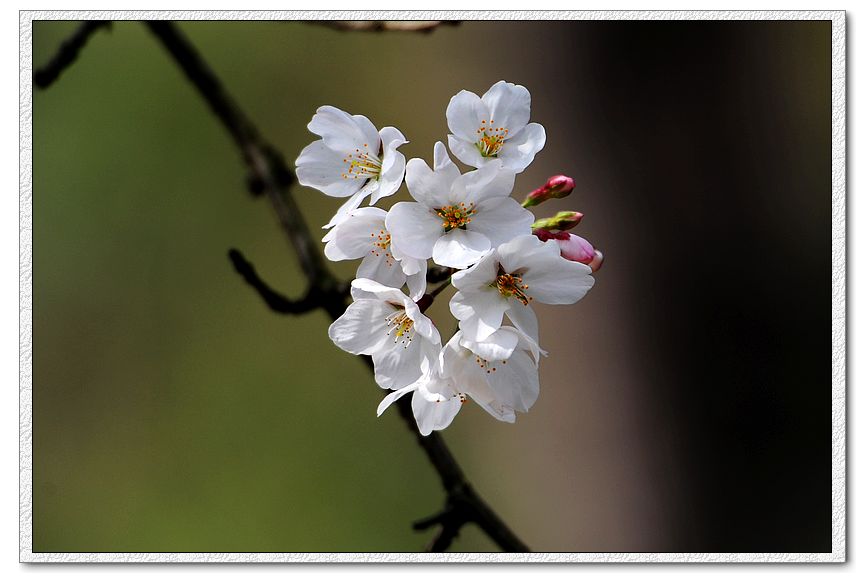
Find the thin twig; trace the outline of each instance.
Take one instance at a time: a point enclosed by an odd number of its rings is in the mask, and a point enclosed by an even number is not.
[[[162,43],[235,141],[250,172],[248,183],[250,191],[254,194],[264,193],[270,201],[282,228],[297,254],[302,270],[313,288],[326,291],[336,285],[336,280],[327,269],[320,251],[293,198],[287,192],[293,180],[292,175],[280,153],[262,138],[253,124],[227,93],[214,73],[188,41],[171,22],[153,21],[146,24]],[[336,304],[324,306],[332,316],[342,308]]]
[[[109,28],[112,21],[84,21],[69,38],[62,42],[55,56],[43,67],[34,71],[33,81],[36,86],[43,89],[49,87],[77,58],[80,50],[85,46],[92,34],[102,28]]]
[[[456,270],[452,268],[440,266],[433,266],[428,269],[426,278],[428,283],[436,283],[444,281],[450,278],[451,276]]]
[[[231,249],[229,253],[229,257],[235,269],[251,287],[255,289],[270,309],[277,313],[284,314],[296,315],[315,310],[321,307],[321,300],[315,289],[310,288],[300,300],[291,300],[267,285],[258,275],[253,265],[247,261],[239,250]]]
[[[448,288],[451,284],[450,279],[448,279],[435,288],[429,292],[429,295],[434,298],[438,296],[441,292]]]
[[[252,123],[227,93],[215,75],[185,37],[169,22],[148,22],[147,26],[160,41],[235,141],[250,172],[249,187],[253,194],[265,193],[279,219],[280,225],[292,244],[309,285],[306,297],[295,302],[273,290],[259,278],[251,264],[238,251],[231,251],[230,256],[235,268],[272,309],[281,313],[300,313],[310,310],[314,301],[334,319],[343,314],[346,298],[346,286],[338,282],[325,266],[322,255],[289,190],[293,177],[280,153],[264,140]],[[446,508],[432,521],[424,521],[428,525],[439,524],[442,528],[430,548],[441,552],[447,549],[465,523],[474,522],[505,551],[524,552],[530,551],[472,488],[454,457],[438,433],[424,437],[417,432],[409,398],[398,401],[398,410],[438,474],[446,493]],[[363,357],[368,366],[372,367],[371,358]]]

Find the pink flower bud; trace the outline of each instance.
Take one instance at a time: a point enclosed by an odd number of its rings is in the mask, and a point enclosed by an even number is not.
[[[603,255],[600,250],[595,249],[595,255],[589,265],[593,272],[600,270],[604,259]]]
[[[521,204],[526,208],[537,205],[551,198],[561,199],[571,194],[575,186],[574,180],[567,176],[561,175],[557,175],[552,177],[541,187],[531,192]]]
[[[542,229],[534,229],[533,232],[541,241],[553,240],[559,245],[561,256],[568,260],[583,263],[592,267],[593,271],[599,269],[604,257],[598,252],[596,252],[592,245],[585,239],[571,233],[563,232],[552,232]],[[598,255],[597,268],[592,265],[596,258]]]
[[[569,230],[578,225],[583,217],[583,214],[575,211],[562,211],[557,213],[554,217],[548,217],[537,220],[532,226],[533,229],[541,229],[553,231],[562,231]]]
[[[570,233],[563,233],[568,238],[556,239],[561,251],[561,255],[566,259],[587,264],[591,263],[595,256],[595,251],[592,245],[586,239]]]

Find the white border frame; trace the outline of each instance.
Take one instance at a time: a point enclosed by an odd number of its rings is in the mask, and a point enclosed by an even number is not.
[[[557,562],[688,562],[711,563],[736,562],[844,562],[846,558],[846,147],[846,15],[844,11],[379,11],[242,11],[20,11],[19,87],[20,91],[19,160],[20,215],[19,360],[19,559],[23,562],[143,562],[181,562],[185,563],[238,562],[400,563]],[[32,20],[112,20],[169,19],[173,20],[250,19],[271,20],[331,19],[336,20],[375,19],[398,20],[827,20],[832,22],[832,465],[832,552],[828,553],[36,553],[32,552],[32,119]]]

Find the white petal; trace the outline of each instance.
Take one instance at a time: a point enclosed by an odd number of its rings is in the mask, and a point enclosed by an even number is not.
[[[409,290],[409,296],[415,301],[419,300],[422,297],[426,290],[426,266],[424,263],[424,269],[413,274],[405,276],[406,280],[406,284]]]
[[[406,283],[406,277],[397,261],[392,258],[385,255],[385,251],[377,249],[375,254],[369,250],[358,268],[357,273],[357,278],[365,278],[370,279],[392,288],[400,288]]]
[[[488,380],[499,402],[512,407],[516,410],[526,412],[535,402],[539,393],[539,385],[538,368],[533,360],[526,351],[517,349],[504,363],[499,361],[490,364],[487,366],[497,369],[488,375]]]
[[[405,307],[406,314],[414,323],[415,337],[420,336],[424,338],[434,345],[440,344],[441,340],[440,335],[432,320],[422,313],[416,303],[409,301]]]
[[[496,250],[502,268],[509,273],[514,273],[534,264],[548,261],[557,257],[561,258],[558,246],[552,241],[543,242],[533,235],[518,236],[506,243],[499,245]]]
[[[479,168],[492,161],[496,158],[487,158],[483,157],[474,142],[470,142],[453,135],[448,135],[448,145],[451,151],[456,158],[465,164],[472,167]]]
[[[523,283],[528,285],[527,293],[536,301],[547,304],[571,304],[577,302],[590,290],[594,283],[594,279],[591,275],[591,268],[584,264],[567,260],[560,257],[546,258],[530,263],[522,275]]]
[[[442,350],[442,374],[453,379],[455,385],[459,387],[461,391],[469,395],[478,403],[484,403],[493,401],[497,398],[489,385],[486,376],[486,371],[477,360],[476,355],[461,345],[463,338],[462,332],[458,331]]]
[[[489,290],[489,285],[496,280],[499,264],[498,257],[494,250],[485,255],[471,267],[465,270],[459,271],[452,276],[452,283],[459,290],[466,292],[485,290]]]
[[[500,328],[485,339],[481,341],[474,341],[464,336],[461,344],[475,354],[488,361],[499,361],[508,359],[513,353],[518,344],[520,339],[515,329],[508,326]]]
[[[378,182],[374,180],[369,180],[364,187],[344,202],[330,220],[323,228],[327,229],[340,224],[361,205],[365,197],[376,190],[378,187]]]
[[[477,131],[482,123],[489,120],[489,109],[476,94],[466,90],[462,90],[450,99],[446,112],[447,123],[451,132],[462,139],[472,142],[478,139]]]
[[[491,249],[490,241],[485,235],[468,230],[454,229],[442,235],[435,243],[432,255],[434,262],[443,266],[458,268],[465,268],[476,262]]]
[[[476,203],[489,199],[499,200],[508,197],[513,190],[515,175],[510,169],[502,169],[500,162],[494,162],[480,167],[476,170],[466,173],[453,183],[450,198],[451,204],[468,203]]]
[[[514,199],[508,197],[504,199],[490,199],[482,201],[477,205],[476,212],[469,226],[472,230],[486,235],[494,248],[517,237],[523,235],[531,235],[531,226],[535,219],[533,214],[524,208]]]
[[[391,392],[386,395],[377,408],[377,416],[379,416],[394,402],[404,395],[417,389],[418,385],[416,382],[403,388]]]
[[[408,275],[413,275],[421,272],[426,274],[427,268],[427,260],[421,260],[410,257],[404,254],[392,245],[392,250],[394,255],[401,263],[403,271]]]
[[[403,182],[406,164],[405,158],[403,154],[395,150],[387,154],[379,179],[379,188],[373,194],[370,201],[370,205],[374,205],[382,198],[392,195],[398,191]]]
[[[418,380],[422,374],[421,363],[430,357],[429,342],[416,336],[414,341],[406,342],[399,338],[394,341],[394,336],[388,336],[382,347],[372,353],[375,380],[382,388],[397,389],[402,388]]]
[[[378,236],[384,236],[384,220],[387,212],[377,208],[368,207],[363,209],[357,209],[347,214],[346,218],[330,230],[325,238],[327,243],[324,250],[326,257],[332,261],[355,259],[365,256],[372,248]]]
[[[348,165],[343,161],[344,156],[327,147],[322,140],[318,140],[304,148],[296,161],[296,174],[300,185],[316,188],[328,196],[337,197],[343,197],[350,196],[360,190],[364,184],[363,180],[343,177]]]
[[[370,279],[364,278],[359,278],[352,281],[351,286],[351,294],[354,300],[365,299],[376,299],[391,303],[396,307],[393,309],[403,309],[402,306],[413,303],[401,290],[390,287]]]
[[[490,88],[481,98],[482,102],[488,107],[490,116],[489,120],[494,127],[501,127],[509,130],[509,135],[514,135],[525,127],[530,117],[531,98],[529,92],[525,87],[503,81],[499,81]]]
[[[446,182],[452,184],[456,179],[460,177],[460,171],[452,161],[448,155],[447,150],[442,142],[438,141],[434,146],[434,164],[433,169],[436,174],[441,174],[444,178]]]
[[[405,155],[395,149],[407,142],[399,130],[391,127],[384,127],[380,133],[383,145],[382,166],[379,181],[379,189],[371,196],[370,204],[374,205],[382,198],[395,194],[402,184],[406,167]]]
[[[508,304],[504,297],[495,290],[465,293],[460,291],[453,296],[449,304],[451,312],[460,322],[460,328],[465,336],[473,341],[480,341],[485,339],[501,327],[504,314]]]
[[[400,252],[416,259],[424,260],[432,257],[434,245],[443,232],[442,220],[427,207],[419,203],[409,202],[399,202],[392,207],[388,213],[385,222],[386,226],[392,237],[392,244],[399,248]]]
[[[516,416],[513,408],[503,405],[497,401],[486,403],[480,401],[476,401],[480,406],[492,416],[498,420],[510,423],[514,423],[516,420]]]
[[[418,427],[420,433],[425,436],[429,435],[433,430],[442,430],[449,426],[455,417],[460,412],[461,404],[459,398],[442,399],[440,402],[428,400],[421,395],[422,388],[412,395],[412,408]]]
[[[498,418],[507,417],[507,409],[527,410],[534,402],[537,397],[539,385],[537,377],[537,367],[522,345],[522,335],[521,342],[509,358],[502,360],[479,361],[476,355],[462,346],[467,341],[457,333],[442,351],[445,366],[444,372],[452,376],[456,385],[478,403],[490,407],[483,407]],[[515,333],[515,329],[508,327],[508,331]]]
[[[536,344],[539,340],[539,333],[537,316],[532,308],[517,301],[509,302],[507,315],[516,328],[531,339]],[[537,349],[535,356],[537,360]]]
[[[449,194],[455,179],[451,171],[436,172],[429,168],[424,160],[417,158],[413,158],[406,165],[405,178],[410,194],[415,200],[429,208],[440,208],[449,204]]]
[[[380,137],[373,124],[365,117],[361,115],[351,115],[346,112],[331,106],[323,106],[318,109],[307,127],[312,132],[322,137],[323,141],[331,148],[341,153],[343,157],[349,153],[353,153],[356,149],[366,149],[377,156],[380,146]]]
[[[384,149],[391,148],[397,148],[409,142],[402,133],[401,131],[394,127],[390,126],[385,126],[378,132]]]
[[[374,299],[360,299],[349,305],[344,314],[330,325],[328,332],[330,339],[340,348],[352,354],[371,354],[381,347],[387,338],[387,329],[385,319],[392,311],[384,302]]]
[[[527,126],[518,134],[506,140],[498,154],[498,159],[500,159],[505,167],[513,169],[517,173],[522,172],[534,159],[536,154],[544,147],[546,138],[544,128],[540,124],[532,123]]]

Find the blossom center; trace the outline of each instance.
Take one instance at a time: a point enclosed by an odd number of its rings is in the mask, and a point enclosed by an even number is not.
[[[527,305],[534,299],[527,293],[529,286],[523,283],[522,275],[516,274],[506,273],[500,268],[499,273],[495,280],[490,286],[497,288],[500,294],[507,298],[514,297],[524,305]]]
[[[385,230],[381,230],[377,233],[374,232],[370,233],[371,245],[370,253],[377,257],[384,255],[387,265],[390,266],[393,264],[393,257],[390,252],[391,236],[389,232]]]
[[[414,321],[408,317],[404,310],[400,309],[385,318],[387,325],[387,336],[393,335],[394,339],[394,343],[402,343],[406,349],[414,337]]]
[[[456,228],[465,229],[467,225],[471,222],[472,217],[477,211],[473,202],[467,206],[464,202],[457,205],[452,205],[443,207],[435,210],[436,214],[443,220],[443,227],[447,233]]]
[[[509,131],[507,128],[494,126],[494,120],[490,119],[488,124],[484,119],[476,132],[478,135],[478,139],[475,145],[483,157],[496,157],[508,136]]]
[[[378,178],[381,172],[381,162],[379,158],[368,150],[368,144],[363,144],[364,149],[357,148],[352,152],[348,153],[342,162],[349,164],[346,172],[341,174],[343,179],[363,179]]]

